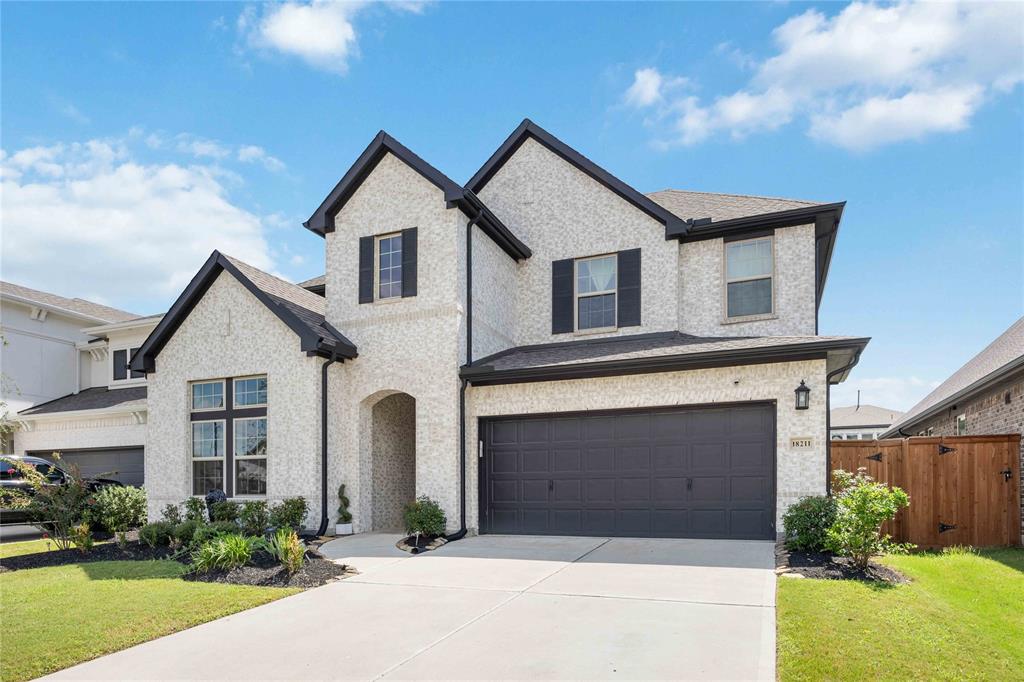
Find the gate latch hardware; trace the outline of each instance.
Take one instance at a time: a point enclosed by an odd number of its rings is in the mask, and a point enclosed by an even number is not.
[[[939,525],[939,533],[943,533],[950,530],[956,529],[958,527],[954,524],[947,524],[940,522]]]
[[[1012,476],[1012,469],[1008,468],[998,472],[1003,475],[1005,481],[1010,481]]]
[[[882,454],[883,453],[879,452],[871,455],[869,455],[865,458],[867,459],[879,462],[883,461],[882,460]]]
[[[942,455],[957,451],[956,448],[951,447],[940,444],[938,446],[939,452],[938,454]]]

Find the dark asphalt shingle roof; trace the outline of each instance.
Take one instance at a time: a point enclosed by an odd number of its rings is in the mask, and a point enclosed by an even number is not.
[[[814,206],[820,203],[801,200],[747,195],[714,193],[672,189],[668,189],[648,194],[648,197],[683,220],[709,218],[716,222]]]
[[[119,388],[97,387],[85,389],[76,394],[71,394],[21,410],[18,414],[25,416],[86,410],[101,409],[106,409],[114,407],[146,409],[147,388],[145,385],[125,388]]]

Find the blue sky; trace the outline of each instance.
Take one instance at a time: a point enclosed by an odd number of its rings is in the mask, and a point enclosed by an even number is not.
[[[1024,313],[1024,66],[1020,5],[666,4],[319,4],[266,5],[210,3],[4,3],[2,13],[3,278],[65,295],[88,297],[145,314],[165,309],[214,247],[296,281],[322,272],[322,242],[300,226],[376,132],[383,128],[459,182],[465,181],[519,122],[528,116],[641,191],[675,188],[848,202],[821,312],[821,333],[866,335],[875,338],[850,381],[836,390],[835,404],[848,403],[859,387],[865,402],[906,409]]]

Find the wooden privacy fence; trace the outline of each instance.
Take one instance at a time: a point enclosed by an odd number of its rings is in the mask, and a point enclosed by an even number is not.
[[[883,529],[898,541],[914,543],[925,549],[956,545],[985,546],[1018,545],[1021,537],[1020,462],[1020,434],[1008,435],[941,437],[920,437],[872,441],[831,441],[831,470],[842,469],[853,472],[862,467],[875,479],[902,488],[910,497],[910,507],[899,512],[895,519]]]

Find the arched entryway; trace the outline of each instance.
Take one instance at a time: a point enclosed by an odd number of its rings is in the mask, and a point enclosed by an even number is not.
[[[404,506],[415,498],[416,490],[415,470],[416,458],[416,403],[413,397],[405,393],[392,393],[376,402],[371,409],[371,479],[372,487],[371,528],[375,531],[400,531],[403,527],[402,513]]]

